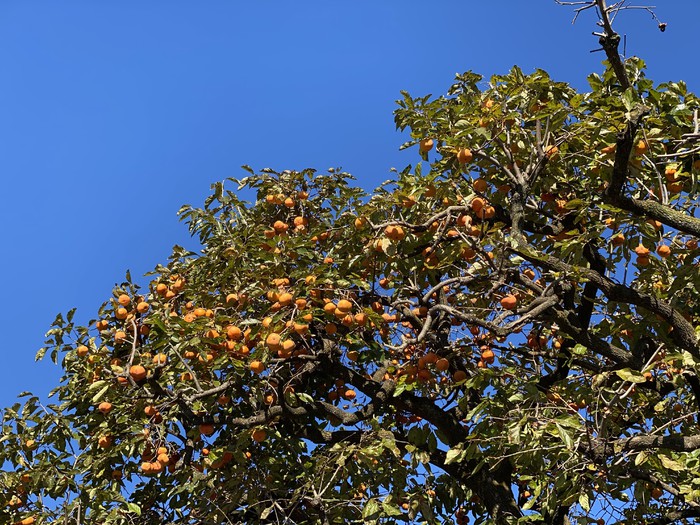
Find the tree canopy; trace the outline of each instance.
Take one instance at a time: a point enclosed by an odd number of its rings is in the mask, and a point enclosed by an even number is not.
[[[245,178],[217,183],[203,207],[184,206],[179,214],[202,246],[198,253],[176,246],[167,264],[157,267],[144,287],[128,278],[115,288],[90,325],[78,326],[73,311],[58,316],[38,357],[48,356],[63,367],[64,376],[47,403],[30,394],[3,412],[0,519],[5,523],[107,524],[354,523],[694,523],[700,516],[700,344],[698,340],[700,309],[698,186],[700,167],[698,100],[681,81],[658,85],[646,78],[641,58],[621,59],[610,16],[616,8],[599,1],[575,3],[599,11],[606,70],[588,76],[589,90],[583,93],[539,70],[527,75],[518,68],[486,80],[471,71],[458,75],[443,97],[416,97],[403,93],[394,116],[398,128],[411,132],[405,147],[423,158],[368,194],[343,170],[249,171]]]

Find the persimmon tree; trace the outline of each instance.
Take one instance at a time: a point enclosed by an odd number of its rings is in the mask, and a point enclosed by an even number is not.
[[[459,74],[445,96],[414,98],[405,92],[395,113],[397,128],[410,131],[409,147],[424,159],[367,194],[344,172],[251,170],[245,178],[218,183],[202,208],[185,206],[180,214],[202,246],[198,254],[176,246],[167,265],[158,266],[145,287],[128,280],[116,287],[89,326],[78,326],[73,311],[57,317],[42,351],[62,365],[65,375],[46,403],[30,394],[3,412],[1,518],[3,523],[107,524],[354,523],[694,523],[700,516],[700,345],[698,335],[700,308],[698,188],[700,161],[698,99],[680,82],[656,85],[646,78],[640,58],[621,59],[610,19],[614,8],[597,1],[576,3],[580,9],[598,8],[606,69],[589,77],[590,91],[579,92],[539,71],[527,75],[517,68],[486,81],[474,73]]]

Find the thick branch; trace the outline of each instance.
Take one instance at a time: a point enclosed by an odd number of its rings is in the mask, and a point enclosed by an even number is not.
[[[614,441],[616,448],[619,447],[623,450],[632,450],[637,451],[662,448],[679,452],[689,452],[700,449],[700,435],[683,436],[679,435],[668,435],[658,436],[645,435],[641,436],[635,436]]]
[[[596,0],[601,19],[601,23],[605,32],[600,36],[599,41],[612,67],[615,74],[623,89],[630,87],[630,82],[618,50],[620,41],[620,36],[613,29],[610,21],[608,9],[605,0]]]
[[[576,274],[587,280],[594,282],[606,297],[612,301],[630,304],[643,308],[653,313],[657,314],[673,328],[669,335],[676,345],[688,351],[695,357],[700,359],[700,346],[696,337],[693,325],[687,321],[680,313],[667,302],[641,292],[622,284],[613,281],[607,277],[587,268],[571,266],[553,257],[542,254],[534,255],[516,249],[516,253],[533,264],[544,267],[551,271],[565,272],[571,274]]]
[[[627,365],[632,363],[632,356],[630,352],[592,335],[587,329],[583,329],[578,323],[578,320],[569,312],[555,309],[550,310],[550,316],[559,326],[562,332],[569,336],[576,342],[606,358],[610,359],[621,365]]]
[[[643,118],[646,114],[645,109],[636,109],[634,116],[630,117],[624,130],[618,134],[616,141],[615,158],[611,179],[605,194],[605,198],[613,199],[622,194],[628,174],[630,156],[633,150],[635,137]]]
[[[643,200],[627,197],[623,195],[610,193],[605,195],[606,202],[638,216],[654,219],[681,232],[700,237],[700,219],[691,216],[685,213],[673,209],[658,202],[651,200]]]

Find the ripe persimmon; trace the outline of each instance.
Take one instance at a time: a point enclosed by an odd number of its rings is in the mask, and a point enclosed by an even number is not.
[[[644,140],[639,140],[635,146],[634,147],[634,151],[636,155],[642,155],[648,151],[648,143]]]
[[[210,436],[214,434],[215,430],[215,428],[213,424],[209,423],[204,423],[199,425],[198,429],[201,435]]]
[[[437,370],[443,372],[448,370],[449,368],[449,363],[448,359],[444,358],[440,358],[435,361],[435,366]]]
[[[231,400],[231,396],[222,394],[217,398],[217,402],[218,404],[223,406],[229,404]]]
[[[342,312],[346,312],[345,313],[349,312],[352,308],[352,304],[349,300],[345,299],[342,299],[337,302],[336,308]]]
[[[238,341],[242,339],[243,337],[243,333],[239,327],[232,325],[231,325],[227,327],[226,332],[227,338],[232,340],[234,341]]]
[[[145,301],[142,301],[137,304],[136,308],[137,312],[141,313],[142,314],[146,313],[149,309],[150,307],[149,303]]]
[[[280,346],[281,338],[280,334],[275,332],[271,332],[266,338],[265,342],[268,347],[272,350],[277,350]]]
[[[668,245],[664,244],[659,244],[657,247],[656,251],[659,256],[663,258],[665,258],[669,257],[671,253],[671,249]]]
[[[343,392],[343,397],[347,400],[351,400],[355,399],[357,395],[354,389],[348,389]]]
[[[478,178],[473,181],[472,185],[473,189],[477,192],[482,193],[486,192],[488,188],[488,182],[482,178]]]
[[[493,351],[489,348],[486,348],[482,350],[481,355],[481,359],[484,363],[488,364],[492,364],[493,363],[495,359],[495,355]]]
[[[291,339],[287,339],[282,343],[281,348],[285,353],[291,353],[296,347],[296,343]]]
[[[147,371],[143,366],[139,365],[132,365],[129,370],[130,375],[135,382],[139,382],[147,378]]]
[[[456,382],[464,381],[468,377],[465,371],[461,370],[458,370],[454,372],[453,377],[453,381]]]
[[[667,187],[670,193],[675,194],[679,193],[683,190],[684,186],[684,182],[681,180],[667,184]]]
[[[294,301],[296,307],[300,310],[301,310],[305,309],[308,303],[307,299],[303,298],[299,298]]]
[[[457,159],[460,164],[467,164],[473,160],[473,154],[470,149],[466,148],[460,148],[457,153]]]
[[[650,252],[650,250],[641,244],[639,244],[634,250],[634,251],[637,255],[641,257],[648,256]]]
[[[289,227],[288,224],[280,220],[276,220],[273,225],[273,228],[277,234],[281,234],[287,231]]]
[[[481,219],[490,219],[494,217],[496,211],[494,207],[490,205],[487,205],[483,207],[477,212],[477,217]]]
[[[554,145],[550,145],[545,148],[544,152],[547,158],[551,160],[557,158],[559,151],[558,147]]]
[[[199,307],[194,309],[193,314],[196,318],[198,318],[206,316],[206,309]]]
[[[328,313],[326,314],[334,315],[337,307],[334,303],[330,302],[327,302],[323,307],[324,312]]]
[[[261,373],[265,370],[265,366],[262,362],[258,360],[253,360],[249,365],[250,370],[254,373],[256,374],[260,374]]]
[[[431,138],[424,138],[426,139],[422,139],[419,143],[419,149],[420,153],[426,153],[430,151],[433,147],[435,141]]]
[[[612,246],[616,246],[615,247],[623,245],[625,241],[625,236],[621,233],[619,233],[611,237],[610,241],[611,241]]]
[[[297,334],[302,335],[308,333],[309,329],[309,325],[304,323],[293,323],[293,329]]]
[[[476,213],[478,213],[483,209],[486,204],[485,200],[480,197],[475,197],[471,202],[471,206],[472,210]]]
[[[394,240],[399,241],[405,238],[405,232],[401,226],[394,225],[390,225],[385,228],[384,232],[388,238]]]
[[[503,308],[507,310],[513,310],[517,305],[518,300],[516,296],[512,294],[508,294],[510,295],[507,295],[501,299],[500,303]]]
[[[293,300],[293,296],[292,294],[288,292],[284,292],[284,293],[279,294],[277,301],[278,302],[279,302],[281,306],[288,306],[292,304]]]

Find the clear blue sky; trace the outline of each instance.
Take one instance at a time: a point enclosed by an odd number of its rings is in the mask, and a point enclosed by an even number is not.
[[[353,173],[367,190],[389,177],[389,169],[418,161],[417,153],[397,151],[404,138],[394,130],[392,110],[402,88],[416,95],[445,92],[455,73],[471,69],[490,77],[518,64],[528,73],[538,66],[582,89],[588,72],[600,70],[601,53],[588,53],[596,47],[591,13],[571,26],[572,11],[549,0],[460,1],[364,0],[342,1],[128,0],[3,0],[0,4],[0,90],[1,256],[0,345],[4,370],[0,388],[0,406],[8,406],[23,389],[43,394],[56,384],[61,370],[47,363],[34,365],[32,359],[56,313],[78,306],[78,318],[87,321],[128,269],[138,277],[166,259],[173,244],[195,247],[175,215],[182,203],[201,204],[213,182],[241,174],[240,165],[286,169],[342,167]],[[620,18],[619,31],[628,34],[627,53],[644,57],[655,81],[686,79],[692,91],[700,91],[700,76],[696,62],[696,26],[700,13],[698,0],[663,2],[657,14],[670,25],[662,35],[646,12],[631,12]]]

